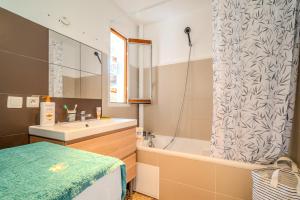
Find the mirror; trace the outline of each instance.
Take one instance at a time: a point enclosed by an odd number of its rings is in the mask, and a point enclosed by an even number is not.
[[[129,97],[128,102],[130,103],[147,104],[151,104],[152,92],[152,40],[133,39],[129,38],[128,43],[129,71],[128,69],[129,77]]]
[[[100,51],[89,46],[81,43],[68,37],[51,30],[49,30],[49,95],[53,97],[78,98],[95,99],[102,99],[102,59]]]

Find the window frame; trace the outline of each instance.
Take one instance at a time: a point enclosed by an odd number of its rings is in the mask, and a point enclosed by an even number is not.
[[[110,95],[111,94],[110,87],[110,71],[111,63],[109,66],[109,80],[108,78],[109,84],[109,94],[108,103],[111,105],[121,105],[128,104],[128,42],[127,38],[119,32],[114,29],[115,28],[110,28],[110,34],[114,34],[115,35],[124,41],[124,77],[124,102],[111,102]]]

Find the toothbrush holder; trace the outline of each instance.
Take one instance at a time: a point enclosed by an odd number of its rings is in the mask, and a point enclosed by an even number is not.
[[[72,122],[76,120],[76,110],[70,110],[68,111],[67,112],[67,120],[68,122]]]

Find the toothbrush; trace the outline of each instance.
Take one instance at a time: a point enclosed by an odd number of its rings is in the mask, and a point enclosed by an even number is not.
[[[65,103],[64,107],[65,111],[66,109],[68,113],[69,111],[67,105]]]

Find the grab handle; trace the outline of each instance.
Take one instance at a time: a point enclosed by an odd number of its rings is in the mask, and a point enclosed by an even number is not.
[[[270,185],[275,188],[278,186],[279,176],[279,174],[280,170],[283,170],[279,168],[279,169],[275,170],[272,175]],[[298,195],[300,195],[300,178],[298,174],[294,172],[291,173],[295,175],[297,179],[297,183],[296,190]]]
[[[275,168],[279,168],[278,166],[278,162],[281,161],[286,161],[290,164],[292,171],[292,172],[296,173],[298,172],[298,168],[295,162],[293,162],[290,158],[286,157],[282,157],[278,159],[274,162],[274,166]]]

